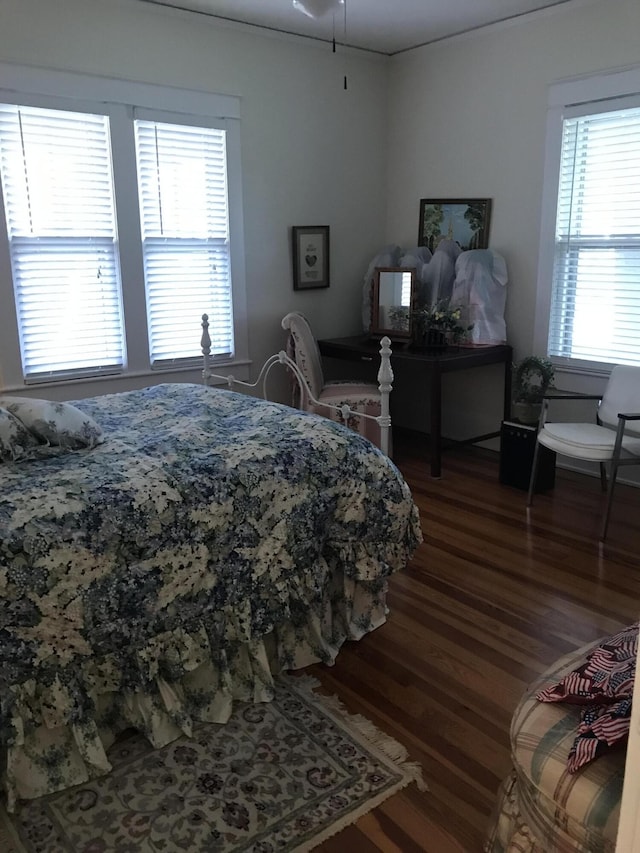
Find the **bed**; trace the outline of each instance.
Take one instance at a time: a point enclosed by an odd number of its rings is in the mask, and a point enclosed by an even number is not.
[[[272,699],[274,674],[320,661],[331,665],[345,640],[357,640],[385,622],[387,579],[403,567],[421,539],[418,513],[406,483],[391,461],[367,440],[331,420],[230,391],[193,384],[161,384],[149,388],[75,401],[72,406],[101,427],[100,444],[80,450],[40,445],[24,458],[0,464],[0,774],[10,810],[19,798],[31,798],[85,781],[111,770],[105,751],[124,728],[139,728],[157,748],[190,731],[195,720],[226,722],[235,700],[262,702]]]

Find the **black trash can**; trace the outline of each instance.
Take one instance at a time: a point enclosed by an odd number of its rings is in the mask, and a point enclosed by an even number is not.
[[[499,479],[501,483],[524,490],[528,490],[536,442],[537,427],[510,421],[503,421],[501,427]],[[555,482],[555,471],[556,453],[540,445],[537,482],[535,492],[541,492],[553,489]]]

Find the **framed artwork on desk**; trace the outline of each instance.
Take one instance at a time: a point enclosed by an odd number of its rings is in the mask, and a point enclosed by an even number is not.
[[[317,289],[329,287],[330,263],[329,232],[329,226],[292,226],[293,290]]]
[[[463,251],[474,249],[487,249],[491,209],[491,199],[420,199],[418,246],[427,246],[432,253],[442,239],[453,239]]]

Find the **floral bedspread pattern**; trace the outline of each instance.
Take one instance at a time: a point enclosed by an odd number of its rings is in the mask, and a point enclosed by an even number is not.
[[[275,672],[319,661],[332,662],[345,639],[357,639],[384,622],[387,578],[405,564],[421,538],[418,514],[407,486],[396,467],[364,438],[328,420],[271,403],[197,385],[174,384],[74,402],[101,426],[106,440],[99,446],[42,459],[2,463],[0,470],[0,771],[11,809],[18,798],[30,798],[88,780],[111,769],[105,752],[119,731],[132,726],[142,731],[156,748],[192,731],[193,721],[227,722],[234,701],[270,701]]]

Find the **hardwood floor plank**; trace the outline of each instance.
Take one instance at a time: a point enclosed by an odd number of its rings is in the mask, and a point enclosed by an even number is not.
[[[359,829],[384,853],[420,853],[423,849],[422,845],[407,834],[402,818],[404,812],[400,812],[400,820],[396,821],[387,814],[384,809],[381,808],[364,816],[358,823]]]
[[[399,795],[383,803],[378,811],[383,813],[389,821],[402,827],[406,835],[410,837],[417,850],[424,851],[425,839],[428,839],[434,850],[438,850],[442,853],[465,853],[459,842],[452,838],[439,825],[423,812],[419,805],[414,803],[407,797]]]
[[[332,837],[326,841],[317,849],[323,851],[323,853],[345,853],[345,851],[357,851],[357,853],[380,853],[380,848],[372,841],[367,836],[360,828],[359,825],[348,826],[337,835]]]

